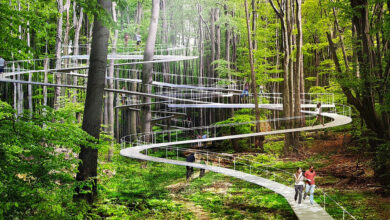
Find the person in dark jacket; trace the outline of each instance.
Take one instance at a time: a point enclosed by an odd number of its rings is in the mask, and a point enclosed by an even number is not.
[[[191,152],[186,158],[186,162],[193,162],[191,163],[195,162],[195,156],[193,152]],[[193,172],[193,167],[187,166],[186,167],[187,171],[186,176],[187,181],[191,176]]]

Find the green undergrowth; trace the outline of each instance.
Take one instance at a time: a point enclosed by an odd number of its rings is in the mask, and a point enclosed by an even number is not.
[[[192,219],[192,214],[184,210],[180,204],[175,204],[170,198],[166,186],[185,176],[185,170],[183,167],[165,164],[149,162],[141,162],[123,157],[116,153],[111,163],[100,163],[99,168],[99,182],[100,184],[98,201],[94,203],[91,211],[89,217],[93,219],[187,219]]]
[[[183,196],[201,207],[209,213],[211,218],[224,219],[296,219],[296,216],[286,200],[281,196],[263,187],[220,174],[209,172],[206,176],[200,179],[198,178],[191,182],[189,186],[183,191]]]

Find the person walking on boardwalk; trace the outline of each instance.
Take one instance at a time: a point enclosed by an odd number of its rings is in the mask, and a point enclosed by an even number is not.
[[[321,114],[322,114],[322,110],[321,103],[318,103],[315,111],[317,115],[316,118],[316,119],[313,124],[312,126],[314,126],[314,125],[317,121],[321,121],[320,122],[324,127],[324,123],[323,118]]]
[[[302,169],[299,167],[298,166],[296,173],[294,174],[295,184],[295,194],[294,199],[296,202],[298,198],[298,204],[301,204],[302,198],[302,194],[303,190],[304,182],[305,177],[303,176]]]
[[[191,152],[186,158],[186,162],[191,162],[191,163],[195,162],[195,156],[193,152]],[[187,181],[191,176],[193,172],[193,167],[187,166],[186,167],[187,171],[186,176]]]
[[[128,43],[129,37],[128,33],[125,33],[124,38],[124,46],[127,47]]]
[[[136,35],[136,39],[137,51],[139,47],[141,42],[141,36],[138,32]]]
[[[243,95],[248,96],[249,94],[249,84],[247,81],[244,86],[244,89],[241,95],[239,96],[241,97],[245,96]]]
[[[1,55],[0,57],[0,73],[3,73],[4,71],[5,65],[5,61],[2,57]]]
[[[310,191],[310,202],[313,206],[314,202],[314,191],[316,186],[315,183],[316,172],[314,170],[314,166],[311,165],[309,169],[309,170],[306,171],[304,175],[307,181],[306,184],[305,189],[305,193],[303,199],[307,198],[306,197],[309,193]]]
[[[200,169],[199,178],[202,178],[205,174],[205,169],[200,168],[202,169]],[[204,156],[200,156],[199,163],[205,165],[206,165],[204,158]]]

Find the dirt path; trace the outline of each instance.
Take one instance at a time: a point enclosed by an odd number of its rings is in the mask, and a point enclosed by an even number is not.
[[[192,176],[189,181],[187,181],[186,180],[178,182],[179,183],[172,184],[166,187],[171,193],[170,195],[175,203],[183,205],[183,208],[190,212],[194,214],[195,218],[199,220],[207,220],[211,219],[208,212],[204,211],[202,207],[186,199],[181,196],[181,191],[185,189],[189,184],[189,182],[190,181],[198,177],[199,177],[199,172],[197,172],[192,175]]]

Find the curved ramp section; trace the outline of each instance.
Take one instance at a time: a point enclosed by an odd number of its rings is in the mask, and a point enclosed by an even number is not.
[[[305,127],[271,131],[247,134],[235,135],[202,139],[189,140],[145,145],[127,148],[120,151],[121,155],[126,157],[143,160],[177,165],[186,166],[190,166],[196,168],[206,169],[215,172],[234,177],[268,188],[285,197],[299,219],[305,219],[309,220],[316,219],[333,219],[321,206],[317,204],[311,205],[302,204],[300,207],[293,199],[295,192],[294,188],[264,178],[239,171],[222,167],[200,164],[154,157],[142,154],[141,151],[149,149],[175,145],[214,141],[225,140],[258,136],[287,133],[292,132],[317,130],[327,128],[339,126],[350,123],[353,120],[349,117],[333,113],[323,113],[323,115],[332,119],[332,121],[323,125],[309,126]],[[309,114],[313,112],[305,112]]]

